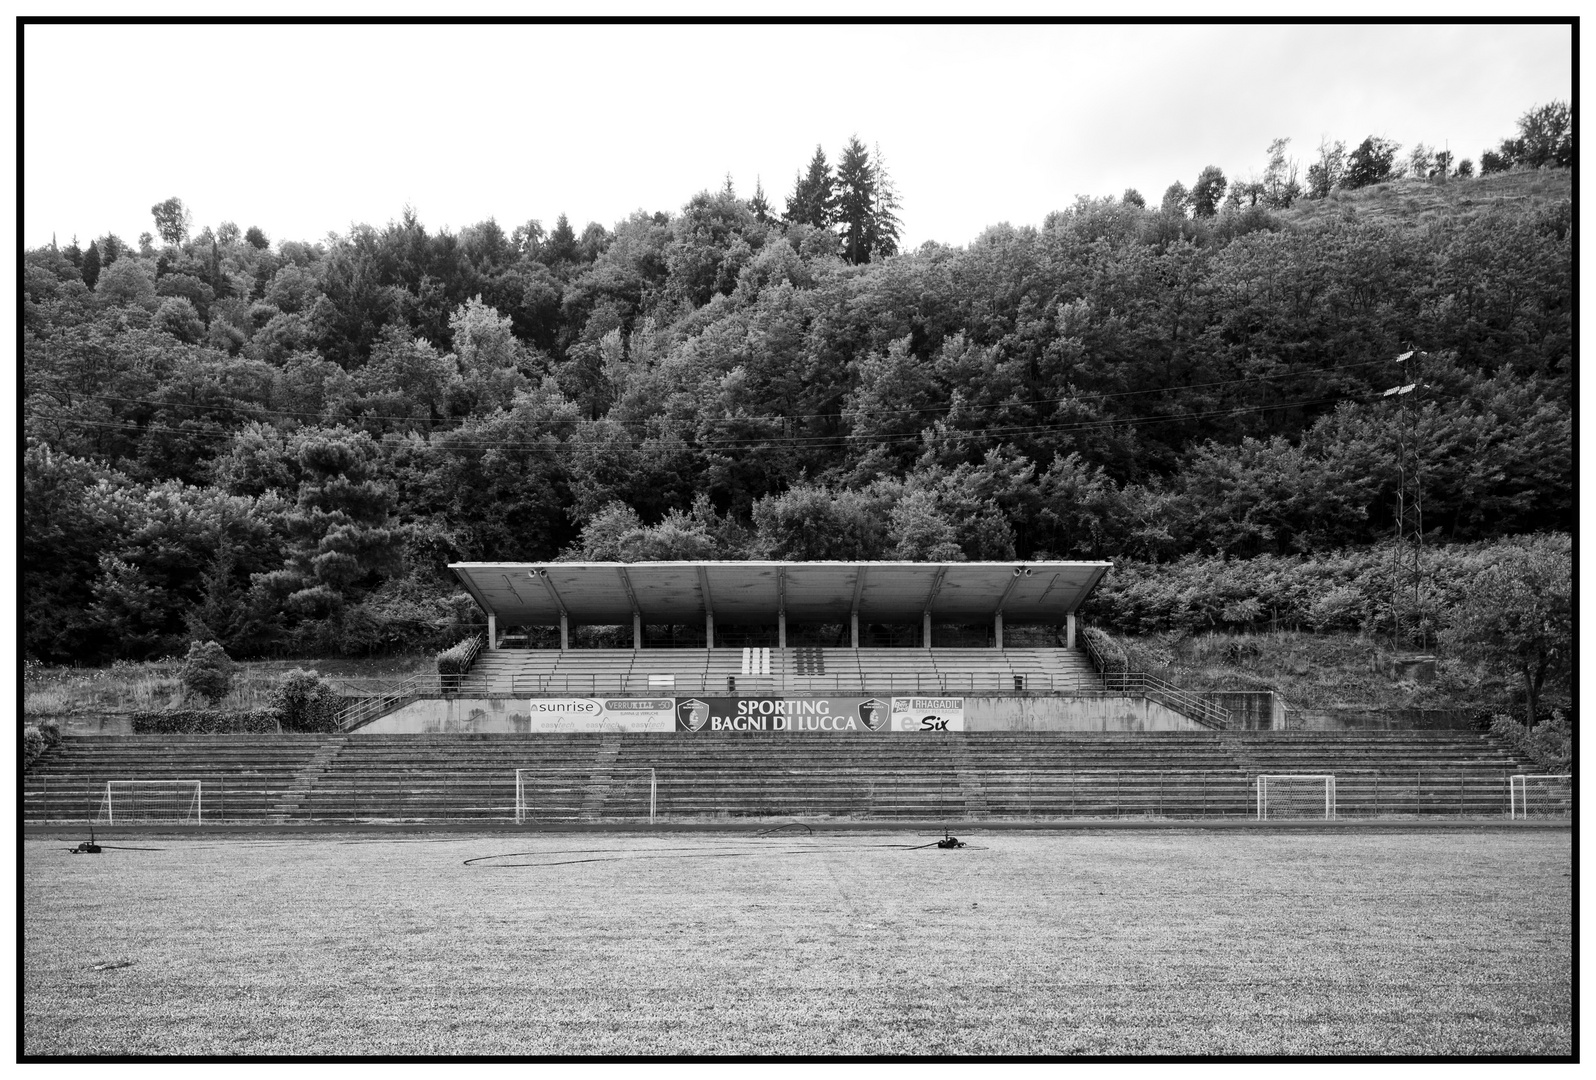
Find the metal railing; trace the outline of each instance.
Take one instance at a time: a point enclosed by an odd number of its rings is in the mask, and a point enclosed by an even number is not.
[[[677,673],[671,683],[658,682],[658,675],[585,673],[519,674],[511,676],[508,693],[515,697],[561,694],[580,696],[607,695],[657,696],[688,694],[752,696],[760,693],[903,694],[964,694],[1035,692],[1074,696],[1106,696],[1097,677],[1030,672],[1023,675],[978,673],[864,673],[857,675],[847,674],[811,676]],[[480,692],[485,696],[506,692],[485,683]],[[469,685],[460,691],[463,695],[473,693]]]
[[[350,731],[423,697],[439,697],[447,695],[446,678],[434,673],[413,676],[390,686],[381,692],[359,698],[339,714],[338,725],[341,731]]]
[[[471,666],[486,644],[485,634],[478,634],[471,638],[466,655],[464,672],[455,674],[422,673],[388,685],[374,693],[366,692],[339,714],[338,724],[341,731],[350,731],[421,698],[450,696],[458,693],[463,683],[468,679]]]
[[[1149,674],[1140,672],[1120,672],[1102,674],[1105,691],[1144,698],[1178,712],[1207,727],[1218,730],[1226,729],[1229,725],[1230,715],[1228,710],[1201,697]]]
[[[445,681],[445,692],[453,693],[458,691],[460,684],[469,677],[471,668],[486,644],[486,635],[478,634],[471,639],[466,654],[462,673],[441,676]]]
[[[432,674],[415,676],[360,699],[340,713],[339,729],[350,731],[420,698],[465,695],[528,697],[541,695],[661,697],[682,694],[750,696],[763,693],[900,694],[964,694],[1030,692],[1085,698],[1135,696],[1160,704],[1214,730],[1229,727],[1229,710],[1145,672],[1106,672],[1104,659],[1084,633],[1080,640],[1097,674],[996,671],[964,672],[888,672],[802,676],[789,674],[753,675],[734,673],[511,673],[507,690],[501,681],[473,676],[469,668],[486,644],[482,634],[471,640],[466,673],[443,676]]]
[[[1229,727],[1230,711],[1199,695],[1185,690],[1148,673],[1128,671],[1109,672],[1105,661],[1088,634],[1083,632],[1080,637],[1084,650],[1102,680],[1105,689],[1141,697],[1176,711],[1207,727],[1221,730]]]

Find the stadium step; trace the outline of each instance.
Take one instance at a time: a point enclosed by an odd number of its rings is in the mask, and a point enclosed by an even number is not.
[[[330,739],[317,748],[311,757],[292,779],[292,787],[280,802],[273,807],[274,815],[272,819],[273,823],[281,823],[297,810],[319,778],[326,772],[333,760],[342,751],[348,740],[346,736],[338,736]]]
[[[1058,648],[838,648],[798,646],[785,649],[752,648],[555,649],[505,649],[481,652],[458,686],[457,694],[464,697],[645,694],[666,685],[691,693],[718,692],[733,678],[740,689],[749,689],[746,679],[760,678],[759,692],[944,692],[1013,691],[1016,685],[1028,690],[1101,691],[1103,683],[1082,651]]]
[[[1346,814],[1506,814],[1508,775],[1529,771],[1505,747],[1486,736],[1468,732],[1091,733],[977,732],[931,738],[829,734],[655,734],[254,736],[69,736],[23,776],[23,820],[82,820],[92,815],[109,779],[183,779],[203,782],[207,820],[279,822],[378,820],[504,820],[514,817],[516,768],[565,770],[592,787],[570,815],[599,821],[634,818],[644,810],[615,796],[615,777],[653,769],[658,813],[668,818],[815,817],[1187,817],[1251,815],[1257,774],[1335,773],[1338,801]]]

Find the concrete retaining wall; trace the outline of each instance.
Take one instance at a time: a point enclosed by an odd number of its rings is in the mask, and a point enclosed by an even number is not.
[[[1294,730],[1483,730],[1484,720],[1482,711],[1474,709],[1427,710],[1415,709],[1372,710],[1363,709],[1328,709],[1324,710],[1293,710],[1289,717],[1289,727]]]
[[[1136,697],[1079,698],[1063,697],[1019,697],[994,695],[965,697],[965,729],[969,731],[1077,731],[1082,732],[1135,731],[1210,730],[1185,716],[1156,703]]]
[[[1272,691],[1205,691],[1198,694],[1201,698],[1229,711],[1231,730],[1273,730],[1285,727],[1285,711],[1281,699]]]
[[[353,734],[412,734],[445,732],[496,733],[525,733],[529,731],[530,721],[527,698],[452,698],[446,699],[428,698],[415,701],[356,730]]]
[[[64,717],[51,717],[58,725],[63,735],[88,736],[116,736],[133,734],[131,713],[105,713],[101,714]],[[35,718],[25,716],[24,725],[41,722]]]
[[[1136,698],[1057,698],[990,695],[966,698],[966,729],[974,731],[1118,731],[1207,730],[1187,718],[1160,705]],[[1473,730],[1481,728],[1481,712],[1471,709],[1435,710],[1386,710],[1348,709],[1292,710],[1287,717],[1272,692],[1207,692],[1203,697],[1231,711],[1232,730]],[[421,699],[358,730],[355,734],[463,732],[508,733],[529,731],[529,718],[525,699]],[[131,714],[110,714],[56,718],[64,735],[133,735]]]
[[[965,697],[965,729],[971,731],[1131,731],[1208,730],[1188,718],[1156,703],[1133,697],[1087,698],[988,695]],[[403,734],[449,732],[526,732],[530,727],[526,699],[420,699],[359,729],[352,734]]]

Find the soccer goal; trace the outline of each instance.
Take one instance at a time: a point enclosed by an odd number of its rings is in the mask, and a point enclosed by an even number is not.
[[[657,789],[655,770],[651,768],[598,770],[564,768],[517,768],[515,776],[515,819],[517,823],[532,821],[594,820],[600,817],[645,819],[652,823],[656,819]]]
[[[108,780],[96,818],[96,823],[111,824],[201,824],[203,820],[202,781],[194,780]]]
[[[1509,777],[1510,819],[1526,819],[1532,817],[1568,817],[1572,812],[1571,776],[1567,774],[1545,775],[1516,774]]]
[[[1335,776],[1330,774],[1262,774],[1257,776],[1257,819],[1282,818],[1321,818],[1330,819],[1336,817],[1336,795]]]

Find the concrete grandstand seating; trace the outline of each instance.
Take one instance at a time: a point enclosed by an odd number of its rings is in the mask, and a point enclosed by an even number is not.
[[[657,779],[658,814],[666,820],[879,818],[944,819],[1252,816],[1257,773],[1334,773],[1342,815],[1506,815],[1508,775],[1531,771],[1488,736],[1471,732],[1189,732],[1134,733],[973,732],[932,736],[816,734],[633,734],[68,737],[23,776],[24,820],[86,821],[94,814],[107,779],[200,779],[205,785],[206,820],[266,823],[326,821],[505,821],[513,818],[516,768],[561,769],[596,783],[575,816],[592,820],[636,818],[639,804],[607,805],[603,780],[615,770],[653,768]]]
[[[771,675],[744,675],[741,649],[545,650],[500,650],[481,653],[457,692],[462,696],[529,696],[533,694],[644,694],[661,692],[661,676],[670,676],[670,686],[683,693],[727,693],[730,679],[736,679],[737,693],[902,692],[952,692],[1032,690],[1072,691],[1102,688],[1083,651],[1061,649],[907,648],[810,648],[801,664],[795,648],[771,650]],[[823,674],[798,674],[814,670],[816,654]]]
[[[23,803],[24,820],[93,820],[105,793],[107,780],[201,780],[203,811],[207,818],[238,820],[265,820],[282,811],[283,798],[295,788],[297,780],[319,753],[342,737],[307,735],[131,735],[108,737],[67,737],[61,749],[48,753],[25,776]]]

